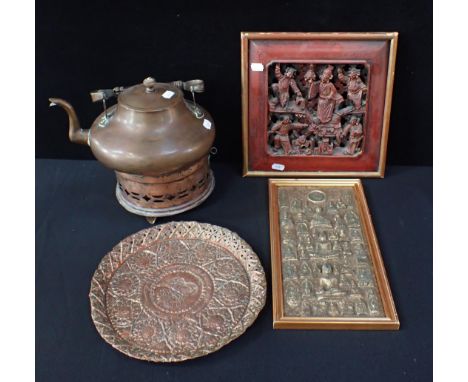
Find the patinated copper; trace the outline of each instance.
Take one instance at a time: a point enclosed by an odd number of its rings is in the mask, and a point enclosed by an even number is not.
[[[215,137],[215,125],[210,115],[199,104],[184,99],[182,89],[195,93],[204,91],[203,81],[195,80],[186,82],[160,83],[151,78],[147,78],[140,84],[126,88],[122,87],[93,91],[91,95],[93,101],[103,101],[104,110],[88,130],[82,129],[72,105],[62,99],[50,98],[51,105],[59,105],[67,111],[69,118],[69,137],[72,142],[89,145],[93,153],[99,161],[116,172],[118,182],[116,190],[118,200],[129,211],[143,216],[152,217],[170,215],[184,211],[201,203],[211,192],[214,186],[214,179],[207,160]],[[107,109],[106,100],[117,95],[117,104]]]
[[[116,191],[117,198],[121,205],[131,212],[145,216],[154,216],[154,210],[158,210],[158,216],[172,215],[193,208],[203,202],[210,194],[214,187],[214,179],[211,171],[209,167],[209,161],[207,157],[204,157],[189,167],[182,170],[158,177],[143,176],[130,174],[116,171],[117,182]]]
[[[224,228],[196,222],[174,222],[153,227],[139,232],[125,239],[103,258],[92,279],[90,297],[92,318],[98,331],[105,340],[115,348],[131,357],[156,362],[176,362],[205,355],[217,350],[242,334],[254,321],[265,303],[266,289],[265,274],[258,258],[249,245],[236,234]]]

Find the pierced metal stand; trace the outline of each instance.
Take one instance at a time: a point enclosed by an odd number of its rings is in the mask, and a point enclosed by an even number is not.
[[[140,207],[129,203],[123,196],[122,191],[117,183],[115,192],[118,202],[129,212],[145,217],[150,224],[154,224],[157,218],[163,216],[172,216],[187,211],[196,207],[206,200],[213,190],[215,185],[214,174],[210,170],[209,182],[208,186],[204,192],[195,199],[189,201],[189,202],[173,207],[158,209],[158,210]]]

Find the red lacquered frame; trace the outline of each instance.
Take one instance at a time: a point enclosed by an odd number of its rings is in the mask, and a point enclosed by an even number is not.
[[[398,32],[386,33],[280,33],[241,32],[243,126],[243,176],[321,176],[340,177],[347,176],[370,177],[384,177],[384,175],[396,55]],[[267,151],[268,97],[268,65],[274,62],[357,63],[366,64],[369,68],[369,82],[368,86],[366,122],[364,126],[365,145],[362,154],[353,157],[333,156],[270,156]],[[251,63],[263,64],[264,70],[260,71],[251,70]],[[272,167],[284,168],[281,172],[273,170]]]

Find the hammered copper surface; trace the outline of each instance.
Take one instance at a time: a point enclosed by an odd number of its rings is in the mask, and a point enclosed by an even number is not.
[[[104,257],[95,273],[91,284],[90,297],[92,318],[101,336],[114,347],[130,357],[157,362],[176,362],[205,355],[217,350],[242,334],[253,322],[265,304],[266,284],[264,272],[259,260],[248,244],[236,234],[226,229],[212,225],[194,222],[173,222],[146,229],[126,238]]]
[[[143,83],[126,88],[118,93],[117,104],[107,109],[96,118],[90,129],[82,129],[75,111],[71,104],[59,98],[50,98],[51,105],[60,105],[69,115],[69,138],[73,142],[89,145],[95,157],[105,166],[119,172],[149,176],[159,176],[171,173],[194,163],[209,154],[215,135],[215,124],[209,113],[199,105],[184,99],[182,91],[172,84],[152,82],[150,88],[145,79]]]
[[[120,194],[129,204],[150,212],[157,215],[158,210],[175,207],[196,199],[205,192],[210,185],[210,178],[212,175],[207,156],[203,158],[187,168],[181,170],[167,175],[156,177],[151,177],[122,173],[116,171],[116,175]]]
[[[386,317],[373,270],[373,265],[363,231],[361,221],[352,189],[317,187],[279,187],[279,202],[284,310],[285,316],[296,317]]]
[[[97,118],[89,129],[82,129],[75,111],[71,104],[60,98],[50,98],[51,106],[59,105],[67,112],[69,120],[69,137],[72,142],[88,145],[97,159],[105,166],[115,171],[117,178],[116,196],[119,202],[127,211],[146,217],[168,216],[183,212],[199,205],[210,195],[214,187],[214,179],[209,164],[209,153],[215,137],[215,125],[209,113],[196,103],[194,93],[204,92],[204,83],[201,79],[185,82],[159,83],[149,76],[142,83],[127,88],[123,87],[93,91],[91,95],[93,101],[102,101],[105,109]],[[192,101],[186,100],[181,89],[192,92]],[[117,104],[109,107],[105,101],[117,96]]]

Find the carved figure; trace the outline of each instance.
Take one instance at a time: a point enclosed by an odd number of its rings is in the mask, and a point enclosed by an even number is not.
[[[335,232],[333,230],[329,232],[328,237],[330,241],[337,241],[338,239],[338,238]]]
[[[342,229],[346,229],[346,224],[342,217],[338,214],[336,214],[333,219],[334,223],[334,229],[337,230]]]
[[[286,190],[280,190],[279,195],[279,200],[281,208],[288,205],[288,194],[284,191]],[[286,207],[286,213],[289,211]]]
[[[371,315],[376,315],[379,313],[380,307],[379,300],[375,293],[371,290],[368,294],[368,304],[369,310]]]
[[[345,255],[352,255],[352,251],[350,245],[348,241],[343,241],[341,244],[344,256]]]
[[[302,135],[298,137],[300,138],[295,139],[292,144],[294,149],[298,152],[304,152],[308,154],[312,153],[312,149],[314,146],[314,141],[313,139],[309,140],[308,141],[305,135]]]
[[[367,263],[367,255],[363,245],[361,242],[354,242],[352,248],[354,256],[355,255],[358,262],[363,264]]]
[[[347,208],[347,204],[340,198],[338,198],[337,202],[336,200],[336,205],[339,210],[342,210]]]
[[[337,303],[333,302],[331,302],[328,311],[329,316],[334,317],[339,316],[340,314],[340,309],[338,307]]]
[[[297,246],[297,251],[299,259],[302,260],[308,259],[308,254],[307,254],[305,245],[301,243],[300,242]]]
[[[344,290],[348,290],[350,289],[352,285],[349,278],[346,274],[341,274],[339,278],[339,288]]]
[[[343,65],[337,65],[338,78],[337,78],[334,83],[336,90],[337,88],[338,93],[342,95],[346,92],[347,88],[346,84],[345,84],[340,80],[339,75],[341,73],[343,73]]]
[[[320,77],[319,92],[319,96],[317,112],[318,117],[322,123],[326,123],[330,121],[335,110],[344,100],[344,99],[337,91],[333,83],[329,82],[333,77],[333,66],[328,65],[323,71]]]
[[[292,220],[288,217],[281,221],[281,228],[285,235],[288,236],[296,236],[296,231],[295,226]]]
[[[320,290],[316,293],[319,294],[333,296],[338,296],[346,294],[338,288],[338,280],[335,276],[333,266],[328,263],[324,263],[320,268],[321,276],[319,279]]]
[[[368,310],[367,306],[365,302],[361,300],[360,300],[356,302],[354,307],[357,316],[365,316],[368,314]]]
[[[304,278],[301,285],[302,287],[302,295],[305,296],[310,296],[312,293],[312,284],[309,278]]]
[[[305,86],[306,90],[306,94],[307,106],[310,108],[314,108],[318,102],[317,97],[319,93],[319,85],[320,81],[316,81],[317,77],[315,70],[315,65],[310,63],[309,67],[304,76]]]
[[[316,207],[311,219],[310,226],[311,229],[319,227],[329,228],[333,228],[332,227],[330,220],[323,216],[321,207]]]
[[[322,276],[319,281],[322,291],[327,291],[331,289],[333,284],[337,280],[331,277],[333,270],[331,265],[327,263],[325,263],[320,267],[320,271],[322,275]]]
[[[294,79],[294,75],[296,70],[292,67],[287,67],[284,74],[281,73],[280,65],[278,62],[275,67],[275,76],[279,83],[273,84],[271,86],[274,94],[279,100],[281,107],[286,107],[290,98],[289,89],[290,87],[296,95],[296,103],[299,104],[304,101],[302,94]]]
[[[367,287],[371,286],[372,280],[372,275],[370,270],[366,268],[359,268],[357,274],[358,282],[358,286],[363,287]]]
[[[296,230],[299,237],[299,235],[307,237],[308,235],[308,228],[306,223],[304,222],[298,222],[300,223],[296,223]]]
[[[284,238],[282,247],[283,249],[283,256],[285,259],[288,258],[296,259],[297,257],[296,249],[295,248],[294,244],[291,240],[285,239]]]
[[[286,291],[286,302],[292,309],[296,308],[300,305],[301,301],[300,295],[299,294],[297,290],[296,290],[291,289]]]
[[[336,204],[337,203],[332,200],[328,202],[327,211],[327,213],[334,215],[338,213],[338,210]]]
[[[363,82],[360,77],[360,70],[354,64],[349,70],[348,75],[344,75],[342,67],[338,69],[338,77],[341,82],[347,85],[347,98],[352,102],[355,109],[357,110],[361,109],[362,105],[362,101],[363,93],[367,92],[367,86]]]
[[[333,145],[328,137],[324,137],[326,138],[323,138],[319,145],[316,149],[317,153],[322,154],[331,155],[333,152]]]
[[[308,131],[307,129],[308,134],[313,134],[320,138],[336,139],[335,140],[337,147],[341,144],[343,136],[343,132],[341,126],[341,119],[344,114],[348,111],[350,111],[350,109],[347,110],[343,109],[333,113],[330,121],[326,124],[322,124],[317,119],[317,121],[313,119],[309,126]],[[324,153],[328,154],[328,153],[328,150]],[[333,142],[332,144],[332,150],[333,150]],[[329,154],[334,153],[332,151]]]
[[[292,152],[292,148],[289,135],[289,131],[296,129],[303,129],[309,125],[302,123],[293,123],[288,115],[283,118],[283,119],[275,124],[270,131],[269,134],[275,134],[274,139],[274,146],[276,150],[282,147],[284,154],[288,155]]]
[[[358,117],[353,116],[343,130],[343,136],[347,136],[349,133],[349,139],[345,149],[345,154],[352,155],[358,152],[359,146],[363,138],[363,130],[362,126]]]
[[[348,241],[349,239],[347,234],[347,230],[344,228],[342,228],[338,230],[337,234],[340,241]]]
[[[332,246],[330,242],[327,239],[326,233],[325,232],[321,232],[318,237],[318,239],[316,243],[316,251],[319,255],[323,255],[328,254],[332,250]]]
[[[293,217],[296,224],[303,223],[307,224],[307,220],[305,215],[304,213],[303,204],[301,200],[300,202],[297,206],[298,210],[299,208],[301,209],[295,212]]]
[[[332,248],[332,252],[336,255],[341,255],[342,253],[342,248],[339,242],[337,241],[333,241]]]
[[[296,216],[296,220],[297,218],[297,214],[302,212],[303,208],[303,205],[302,200],[296,198],[292,198],[290,204],[290,212]]]
[[[344,215],[344,220],[349,227],[358,227],[360,222],[359,223],[359,219],[358,215],[354,212],[352,206],[348,206],[348,208]]]
[[[355,316],[354,305],[350,303],[346,303],[345,305],[344,303],[344,307],[342,315],[345,316]]]
[[[300,273],[301,277],[305,277],[310,276],[311,272],[311,270],[307,262],[303,262],[301,265],[300,269]]]
[[[295,263],[288,262],[284,262],[286,263],[283,263],[283,278],[285,279],[290,278],[294,278],[296,277],[297,267]]]
[[[361,230],[358,228],[349,228],[349,236],[352,241],[361,241],[362,239]]]
[[[321,316],[323,317],[327,315],[327,305],[326,301],[319,301],[317,305],[314,305],[313,309],[314,315],[319,317]]]
[[[270,109],[275,109],[279,102],[278,98],[276,97],[270,97],[269,100],[269,105]]]

